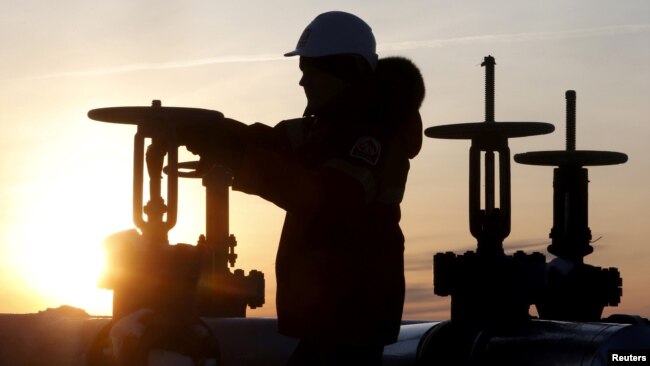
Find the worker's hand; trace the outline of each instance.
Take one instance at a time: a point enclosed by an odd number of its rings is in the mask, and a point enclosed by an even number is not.
[[[205,154],[210,146],[211,146],[218,132],[216,126],[220,121],[189,121],[176,124],[176,136],[179,145],[184,145],[192,152],[199,155]]]
[[[218,121],[207,123],[192,123],[179,125],[177,133],[178,140],[180,145],[185,145],[188,150],[193,153],[210,162],[226,166],[231,167],[238,161],[238,157],[243,146],[246,142],[247,129],[247,125],[232,119],[226,118]]]

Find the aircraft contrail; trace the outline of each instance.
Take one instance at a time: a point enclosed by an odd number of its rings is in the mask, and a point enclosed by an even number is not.
[[[650,30],[650,24],[633,24],[631,25],[623,25],[583,29],[560,31],[536,32],[471,36],[442,39],[388,43],[378,44],[378,52],[397,51],[431,48],[473,43],[504,43],[527,42],[582,38],[611,35],[638,33]],[[36,78],[41,79],[80,76],[100,76],[104,75],[137,71],[173,69],[188,68],[215,64],[276,61],[286,59],[280,54],[261,54],[255,55],[219,56],[216,57],[155,63],[141,63],[94,69],[63,72],[44,75]]]
[[[650,24],[634,24],[632,25],[624,25],[582,29],[561,31],[537,32],[472,36],[433,40],[386,43],[378,45],[379,51],[393,51],[441,47],[446,46],[467,43],[508,43],[542,41],[582,38],[611,35],[638,33],[650,30]]]
[[[42,76],[39,78],[52,78],[76,76],[96,76],[119,73],[150,70],[174,69],[195,67],[200,66],[223,63],[240,63],[251,62],[274,61],[283,59],[283,55],[243,55],[241,56],[221,56],[217,57],[188,60],[164,62],[158,63],[143,63],[124,65],[98,69],[84,70],[55,73]]]

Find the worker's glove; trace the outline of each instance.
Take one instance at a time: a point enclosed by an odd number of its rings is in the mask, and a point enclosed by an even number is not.
[[[193,122],[185,124],[180,124],[177,128],[177,137],[180,145],[185,145],[188,151],[200,156],[202,160],[232,168],[237,165],[241,155],[241,151],[246,141],[247,125],[232,119],[225,118],[220,120],[212,122]]]

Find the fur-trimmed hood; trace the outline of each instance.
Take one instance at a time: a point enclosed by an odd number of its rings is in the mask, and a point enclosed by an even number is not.
[[[379,60],[376,71],[378,88],[377,95],[377,106],[380,117],[390,131],[395,134],[401,139],[408,152],[409,158],[413,158],[419,153],[422,143],[422,121],[419,113],[419,109],[425,97],[425,87],[423,78],[417,66],[409,59],[402,57],[387,57]]]

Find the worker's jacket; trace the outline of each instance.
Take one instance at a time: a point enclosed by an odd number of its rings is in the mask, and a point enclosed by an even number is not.
[[[310,117],[283,121],[272,128],[261,124],[249,125],[249,141],[234,172],[233,189],[263,197],[286,211],[276,262],[278,323],[280,333],[296,338],[346,344],[380,343],[387,344],[397,340],[404,299],[404,266],[403,261],[404,237],[399,226],[400,209],[409,167],[409,154],[399,138],[372,129],[367,121],[340,120],[332,121]]]

